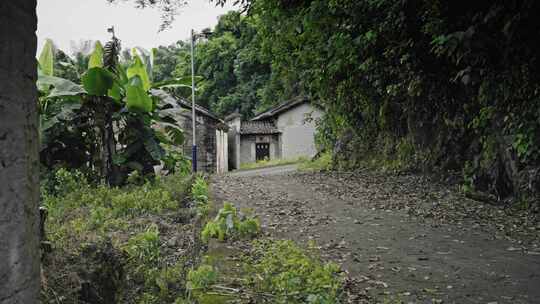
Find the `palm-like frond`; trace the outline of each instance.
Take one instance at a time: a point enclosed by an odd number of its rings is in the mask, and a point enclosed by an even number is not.
[[[178,126],[172,123],[167,122],[163,121],[154,121],[154,127],[157,132],[156,136],[157,135],[161,142],[171,145],[179,146],[184,143],[184,133],[182,129]]]

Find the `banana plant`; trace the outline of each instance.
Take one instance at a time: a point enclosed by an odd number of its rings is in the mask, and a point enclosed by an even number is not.
[[[99,158],[102,177],[110,184],[115,184],[115,169],[120,166],[126,166],[132,169],[141,169],[148,171],[152,168],[151,164],[164,158],[165,152],[160,143],[179,146],[183,143],[183,132],[174,119],[160,112],[165,106],[157,95],[151,93],[154,89],[181,88],[192,90],[188,84],[192,78],[180,78],[160,83],[152,83],[152,55],[140,48],[133,49],[131,62],[119,62],[120,47],[118,39],[114,38],[103,47],[98,41],[89,57],[87,69],[81,77],[81,84],[77,84],[65,79],[54,76],[54,50],[52,42],[47,42],[39,58],[38,80],[37,85],[40,92],[40,117],[44,120],[41,124],[40,133],[44,133],[57,123],[63,122],[62,117],[68,117],[67,112],[77,112],[83,108],[87,110],[99,132],[101,154]],[[64,104],[63,110],[52,113],[47,112],[51,103]],[[136,159],[142,155],[147,155],[146,159]],[[114,123],[122,128],[113,128]],[[116,152],[118,146],[122,147]]]

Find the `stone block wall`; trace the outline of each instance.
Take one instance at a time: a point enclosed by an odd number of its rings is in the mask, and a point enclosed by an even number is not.
[[[217,158],[216,131],[220,122],[210,117],[202,115],[197,115],[196,119],[197,121],[196,126],[197,156],[197,163],[199,171],[210,173],[215,173],[217,169],[216,166]],[[190,111],[184,111],[177,119],[181,124],[184,131],[185,139],[183,147],[183,151],[186,156],[191,157],[192,153],[192,120]]]

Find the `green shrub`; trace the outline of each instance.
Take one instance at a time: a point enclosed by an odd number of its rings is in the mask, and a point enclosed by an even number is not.
[[[317,158],[313,160],[307,160],[302,162],[299,167],[300,170],[309,171],[327,171],[332,169],[333,162],[332,161],[332,154],[329,152],[324,152]]]
[[[208,215],[210,208],[209,193],[208,185],[202,176],[197,176],[192,186],[191,192],[193,200],[194,200],[195,206],[199,215],[205,217]]]
[[[199,176],[197,176],[192,186],[192,196],[194,200],[203,202],[207,202],[209,198],[209,191],[208,186],[206,182],[203,177]]]
[[[170,193],[172,199],[176,202],[183,202],[189,195],[191,189],[192,181],[192,177],[187,175],[180,175],[174,174],[176,175],[172,175],[164,176],[157,178],[157,182],[161,188]]]
[[[128,192],[121,193],[111,198],[111,201],[114,214],[116,217],[123,216],[134,216],[146,213],[160,214],[164,210],[172,210],[180,204],[172,199],[171,194],[167,191],[158,187],[155,187],[150,184],[146,184],[143,186],[132,190]]]
[[[260,223],[258,219],[256,218],[247,218],[244,220],[239,220],[237,230],[241,237],[252,237],[257,235],[260,230]]]
[[[159,303],[159,298],[155,295],[149,292],[145,292],[141,297],[138,302],[138,304],[155,304]]]
[[[257,292],[269,293],[275,296],[274,303],[309,303],[328,304],[339,303],[340,296],[343,284],[343,276],[338,265],[333,263],[324,264],[312,254],[300,248],[292,241],[264,241],[255,241],[252,255],[256,258],[249,262],[247,268],[247,273],[260,275],[248,277]]]
[[[158,228],[155,224],[151,224],[144,232],[140,233],[129,239],[128,243],[124,248],[133,264],[139,267],[151,265],[157,265],[159,261],[160,257],[160,252],[159,233]]]
[[[65,195],[75,191],[79,191],[81,188],[85,188],[89,187],[89,183],[85,176],[81,172],[77,171],[69,171],[64,168],[60,168],[55,172],[53,184],[54,192],[52,192],[56,195]]]
[[[183,289],[181,285],[182,281],[183,267],[183,263],[178,263],[171,266],[155,267],[149,266],[143,271],[145,284],[145,289],[154,297],[151,299],[156,299],[160,301],[150,303],[169,303],[173,301]]]
[[[403,138],[399,140],[399,141],[396,147],[397,159],[399,163],[399,167],[403,168],[414,167],[415,163],[415,148],[413,143],[410,138]]]
[[[218,277],[217,273],[212,266],[208,265],[200,265],[197,269],[189,271],[188,276],[188,282],[187,287],[191,290],[208,290],[211,286],[217,282]]]
[[[166,155],[162,159],[164,165],[164,169],[175,175],[180,176],[186,176],[190,175],[191,171],[191,161],[186,158],[183,154],[178,152],[171,149],[171,150],[167,151]]]
[[[257,218],[245,216],[239,217],[237,210],[230,202],[225,202],[223,208],[219,210],[217,216],[206,224],[202,232],[202,240],[207,243],[210,238],[215,238],[222,241],[235,236],[246,237],[252,237],[257,235],[260,230],[260,224]]]

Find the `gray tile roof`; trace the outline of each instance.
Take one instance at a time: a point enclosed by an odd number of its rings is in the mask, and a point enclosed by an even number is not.
[[[269,119],[290,109],[296,106],[310,101],[305,97],[301,96],[299,96],[270,109],[263,112],[259,113],[253,118],[250,120],[255,121],[264,120]]]
[[[275,134],[280,133],[280,132],[274,124],[270,122],[264,121],[246,121],[241,123],[240,134]]]

